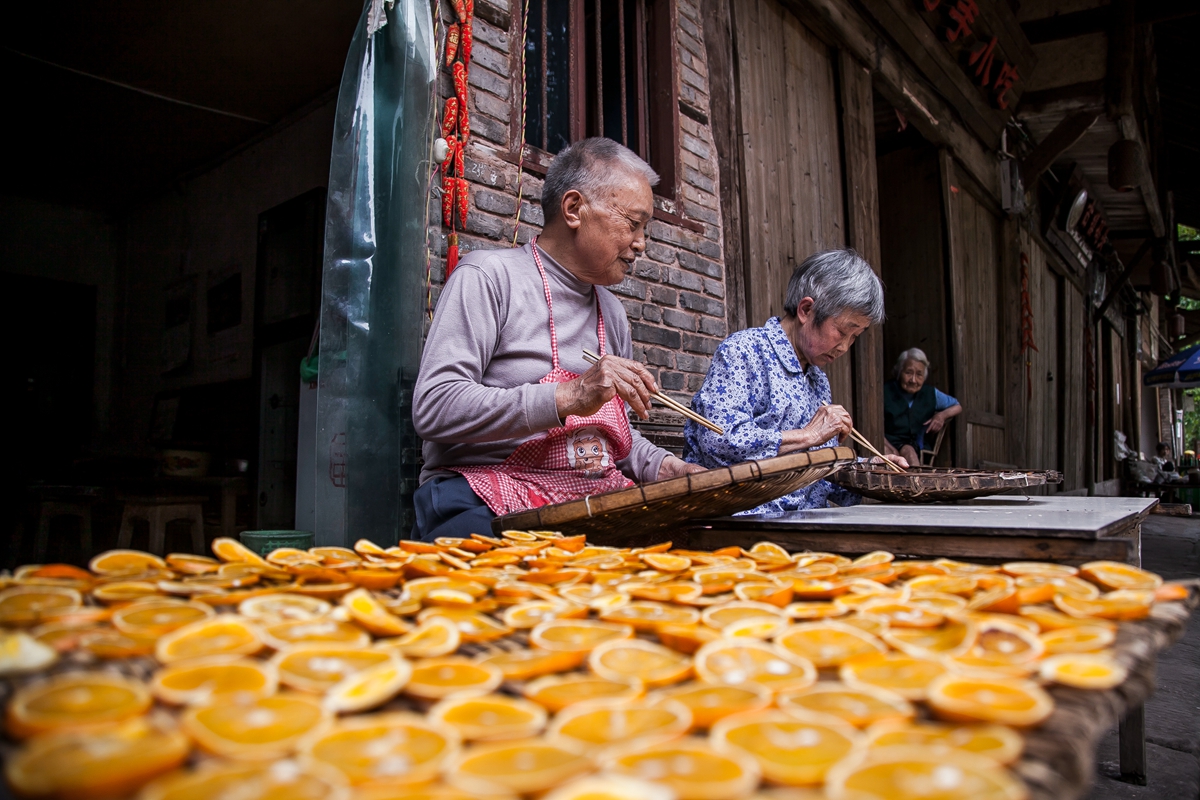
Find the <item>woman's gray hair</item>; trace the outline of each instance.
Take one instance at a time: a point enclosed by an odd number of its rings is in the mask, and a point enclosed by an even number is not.
[[[846,311],[851,311],[867,317],[872,324],[880,324],[885,320],[883,290],[881,282],[869,264],[852,249],[833,249],[811,254],[795,269],[788,284],[783,308],[786,315],[794,317],[801,301],[807,296],[814,300],[814,320],[817,325]]]
[[[642,176],[652,188],[659,183],[659,176],[648,164],[630,149],[611,139],[600,137],[592,137],[577,142],[560,151],[550,165],[543,183],[541,199],[544,221],[547,225],[560,214],[562,199],[569,190],[579,191],[584,197],[593,198],[602,190],[614,182],[614,178],[624,172]]]
[[[925,376],[928,377],[930,369],[930,363],[924,351],[919,348],[914,347],[903,351],[899,356],[893,370],[893,377],[898,379],[907,361],[912,360],[922,364],[925,370]]]

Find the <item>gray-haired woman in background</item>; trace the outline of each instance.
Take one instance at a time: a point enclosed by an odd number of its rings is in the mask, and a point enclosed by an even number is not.
[[[763,327],[744,330],[733,334],[718,347],[701,390],[693,397],[692,408],[724,429],[723,436],[690,422],[685,425],[685,460],[711,468],[839,444],[853,426],[850,413],[841,405],[833,405],[829,382],[822,368],[846,353],[859,335],[884,319],[883,286],[869,265],[853,250],[829,250],[810,255],[794,271],[786,291],[783,317],[771,317]],[[840,506],[858,502],[858,496],[822,481],[744,513],[761,513],[823,507],[831,500]]]
[[[898,454],[913,463],[919,463],[919,452],[930,443],[929,438],[939,433],[950,419],[962,412],[962,407],[957,400],[926,383],[929,373],[930,363],[925,353],[919,348],[911,348],[901,353],[894,368],[894,380],[884,385],[885,453]]]

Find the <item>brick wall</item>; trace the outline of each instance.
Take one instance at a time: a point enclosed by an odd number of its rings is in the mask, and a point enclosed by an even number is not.
[[[680,105],[680,183],[676,201],[655,199],[662,217],[650,222],[646,252],[623,282],[611,288],[623,303],[631,324],[635,358],[649,366],[666,391],[690,395],[701,386],[712,353],[727,333],[720,210],[717,196],[715,150],[710,128],[707,67],[697,0],[677,0],[678,24],[676,35]],[[465,169],[472,193],[466,231],[459,234],[459,253],[510,246],[516,224],[518,170],[515,157],[520,115],[520,0],[475,0],[474,47],[469,75],[472,137],[466,151]],[[529,242],[542,222],[540,177],[527,171],[523,174],[519,243]],[[440,201],[434,198],[430,206],[432,263],[431,279],[434,304],[444,275],[447,230],[441,226]],[[440,106],[454,93],[448,72],[444,70],[439,84]],[[442,20],[453,21],[453,10],[442,0]]]

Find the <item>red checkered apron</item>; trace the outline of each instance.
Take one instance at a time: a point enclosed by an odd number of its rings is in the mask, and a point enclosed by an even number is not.
[[[624,401],[615,396],[594,414],[588,417],[568,416],[563,426],[542,433],[520,444],[502,464],[494,466],[464,466],[448,468],[464,476],[475,492],[497,516],[628,487],[634,485],[616,466],[616,462],[627,457],[631,449],[632,437]],[[541,278],[550,315],[549,328],[553,369],[538,383],[561,383],[579,376],[562,368],[560,364],[551,293],[535,240],[531,249]],[[603,356],[606,347],[605,326],[597,297],[599,353]]]

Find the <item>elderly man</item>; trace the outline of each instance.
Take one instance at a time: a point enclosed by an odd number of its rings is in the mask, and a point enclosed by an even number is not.
[[[629,324],[622,305],[605,287],[619,283],[645,248],[645,228],[652,217],[656,173],[633,152],[611,140],[592,137],[560,151],[547,173],[542,194],[544,230],[534,242],[517,249],[470,252],[453,272],[440,297],[424,351],[413,400],[414,427],[424,442],[424,467],[415,497],[416,521],[413,538],[428,540],[489,532],[492,517],[626,487],[699,470],[646,441],[629,426],[627,406],[646,419],[656,380],[642,365],[633,360]],[[585,348],[601,354],[600,362],[589,367],[584,360]]]

